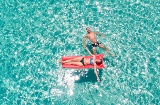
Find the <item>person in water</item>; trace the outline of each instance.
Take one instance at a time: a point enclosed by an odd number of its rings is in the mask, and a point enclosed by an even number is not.
[[[96,59],[95,55],[91,54],[92,53],[88,50],[87,46],[85,49],[87,50],[92,57],[92,58],[79,57],[64,61],[60,60],[59,61],[60,63],[74,65],[82,66],[89,65],[89,64],[94,65],[94,72],[97,78],[97,81],[100,82],[100,80],[98,76],[98,71],[97,73],[96,65],[101,64],[102,64],[102,59]]]
[[[84,36],[83,40],[82,44],[83,42],[83,47],[86,48],[86,42],[87,38],[91,41],[92,45],[92,49],[94,54],[96,54],[96,48],[97,46],[102,48],[108,52],[106,53],[108,53],[112,56],[116,56],[110,52],[108,48],[104,47],[106,46],[101,43],[97,41],[96,35],[99,35],[103,37],[107,37],[105,35],[98,32],[95,32],[91,31],[89,27],[86,28],[87,33],[85,37]]]

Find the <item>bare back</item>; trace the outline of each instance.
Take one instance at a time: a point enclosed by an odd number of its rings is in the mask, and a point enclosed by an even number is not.
[[[89,40],[93,43],[96,43],[97,42],[97,38],[96,37],[95,32],[91,32],[86,35]]]

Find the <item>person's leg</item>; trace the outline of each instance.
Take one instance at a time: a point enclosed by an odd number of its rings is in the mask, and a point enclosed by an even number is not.
[[[96,54],[96,47],[92,47],[93,53],[95,56]]]
[[[78,62],[84,57],[77,57],[69,60],[63,61],[61,62],[63,63],[74,62]]]
[[[82,66],[84,65],[80,62],[66,62],[63,64],[68,64],[73,65]]]
[[[107,50],[105,51],[111,55],[112,56],[116,56],[110,52],[108,48],[104,47],[106,46],[102,44],[99,44],[99,47],[104,48],[102,49]]]

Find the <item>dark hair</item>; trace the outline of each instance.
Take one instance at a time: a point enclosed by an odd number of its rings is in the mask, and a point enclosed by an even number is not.
[[[88,28],[91,29],[89,27],[86,27],[86,31]]]
[[[98,65],[102,64],[102,59],[100,59],[101,61],[100,62],[96,62],[97,66]]]

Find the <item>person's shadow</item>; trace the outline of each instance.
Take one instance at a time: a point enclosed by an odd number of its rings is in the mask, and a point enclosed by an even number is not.
[[[79,75],[79,79],[74,81],[76,82],[75,83],[89,82],[94,82],[92,83],[97,82],[97,78],[94,72],[94,69],[90,69],[86,71],[82,70],[79,70],[74,72],[73,75]],[[101,81],[102,73],[102,69],[99,69],[99,71],[98,75]]]

